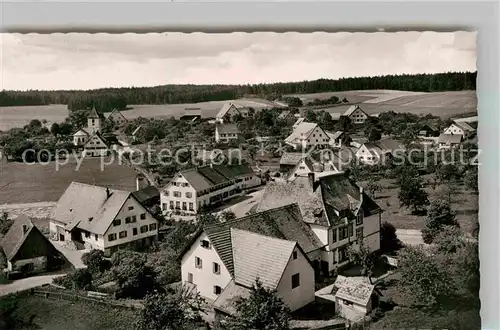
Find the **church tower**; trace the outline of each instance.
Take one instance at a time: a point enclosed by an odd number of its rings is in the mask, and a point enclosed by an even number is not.
[[[96,132],[100,132],[105,118],[102,114],[98,111],[94,107],[90,112],[87,118],[88,121],[87,126],[90,134],[91,133]]]

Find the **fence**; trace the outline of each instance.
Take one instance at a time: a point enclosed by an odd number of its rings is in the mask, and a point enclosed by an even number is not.
[[[44,290],[39,288],[35,288],[23,293],[28,293],[35,296],[42,297],[49,299],[62,299],[72,301],[76,301],[80,300],[90,302],[116,307],[134,309],[141,309],[144,307],[141,303],[135,302],[126,302],[111,300],[107,298],[108,296],[104,294],[95,292],[89,292],[86,296],[75,292],[71,293],[59,291],[54,291]]]

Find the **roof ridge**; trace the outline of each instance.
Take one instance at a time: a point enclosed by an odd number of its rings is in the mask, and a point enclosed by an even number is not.
[[[299,243],[296,241],[287,239],[279,238],[272,236],[266,235],[252,231],[231,227],[232,228],[227,228],[231,231],[239,231],[247,233],[254,235],[260,236],[268,238],[272,240],[276,240],[288,242],[293,243],[296,245]],[[232,238],[231,239],[232,241]]]
[[[78,181],[72,181],[70,185],[73,184],[83,186],[98,188],[104,190],[108,189],[112,192],[119,192],[132,193],[126,190],[116,189],[104,186],[95,185],[82,182]]]

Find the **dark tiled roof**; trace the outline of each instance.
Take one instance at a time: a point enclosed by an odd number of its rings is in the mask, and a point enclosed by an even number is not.
[[[218,185],[226,182],[230,180],[230,179],[226,177],[209,166],[205,166],[207,167],[202,167],[198,168],[198,172],[200,173],[206,178],[214,185]]]
[[[198,191],[208,189],[213,186],[221,184],[229,181],[234,180],[240,176],[253,174],[253,171],[249,164],[245,163],[241,164],[221,165],[204,166],[181,171],[181,173],[192,186]]]
[[[295,166],[304,156],[304,154],[299,152],[286,152],[282,154],[280,161],[280,165],[291,165]]]
[[[89,116],[88,114],[87,118],[92,119],[105,119],[105,116],[100,112],[95,109],[95,107],[89,112]]]
[[[159,191],[156,187],[152,186],[148,186],[140,190],[136,191],[132,193],[137,200],[141,203],[148,200],[152,198],[158,197],[160,196],[160,192]]]
[[[238,124],[218,124],[217,127],[218,132],[221,133],[240,133],[240,131],[237,125]]]
[[[438,143],[452,144],[452,143],[456,144],[460,143],[462,139],[462,135],[458,134],[441,134],[439,137]]]
[[[29,234],[32,230],[38,230],[27,216],[21,215],[15,219],[11,227],[1,241],[0,244],[8,260],[14,258],[17,252],[23,244],[25,240]],[[23,234],[23,226],[27,226],[27,232]]]

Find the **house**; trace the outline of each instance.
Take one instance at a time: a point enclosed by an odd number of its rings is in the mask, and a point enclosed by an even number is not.
[[[296,149],[304,149],[312,147],[324,148],[328,147],[330,142],[330,138],[327,134],[318,124],[314,123],[305,122],[303,121],[297,126],[289,136],[285,139],[285,143],[292,146]]]
[[[422,137],[434,137],[439,136],[439,129],[432,124],[426,123],[420,129],[418,135]]]
[[[362,238],[366,246],[372,251],[376,251],[380,249],[381,208],[357,185],[347,177],[344,172],[317,177],[316,173],[311,173],[306,177],[297,177],[294,181],[272,182],[266,186],[261,200],[257,206],[256,211],[261,212],[293,203],[298,203],[304,222],[308,224],[324,246],[321,256],[321,269],[326,273],[348,264],[347,248],[352,244],[356,244],[357,240]]]
[[[321,172],[323,168],[318,164],[313,163],[310,158],[306,157],[303,157],[296,165],[295,167],[288,172],[287,176],[287,180],[291,181],[300,176],[306,176],[310,173],[315,172]]]
[[[378,301],[378,295],[373,284],[371,284],[367,278],[353,277],[347,277],[340,275],[338,275],[334,283],[317,291],[315,295],[320,301],[323,300],[333,302],[335,306],[335,312],[344,318],[354,323],[361,320],[372,311]]]
[[[192,122],[199,121],[201,118],[201,108],[186,108],[184,113],[180,118],[181,121],[187,121]]]
[[[192,217],[203,207],[213,206],[221,203],[240,194],[243,190],[252,188],[261,184],[261,180],[254,172],[248,164],[242,164],[218,165],[210,164],[210,165],[183,170],[176,174],[172,180],[161,190],[161,199],[162,211],[171,215],[189,216]]]
[[[223,124],[223,123],[227,123],[232,121],[231,120],[233,116],[238,114],[244,117],[248,116],[249,112],[248,108],[241,107],[237,107],[235,104],[231,103],[225,103],[221,108],[217,114],[215,120],[215,122]]]
[[[278,115],[277,119],[285,122],[288,124],[294,123],[296,120],[296,119],[293,112],[290,110],[284,110]]]
[[[377,141],[371,142],[367,142],[360,146],[356,152],[356,158],[360,160],[363,163],[369,165],[373,165],[384,161],[384,157],[390,157],[396,153],[405,150],[403,143],[397,140],[388,138]]]
[[[93,133],[100,132],[102,128],[105,118],[103,114],[98,111],[94,108],[88,113],[87,119],[87,127],[81,128],[73,134],[73,141],[74,145],[80,147],[85,145],[90,137],[91,137]]]
[[[364,112],[359,106],[360,105],[354,105],[349,107],[343,115],[344,117],[348,117],[350,119],[352,123],[357,124],[364,124],[369,117],[369,115]]]
[[[7,260],[7,267],[5,270],[9,275],[19,273],[25,275],[50,271],[53,267],[58,265],[62,257],[56,248],[52,244],[31,221],[27,216],[22,215],[15,219],[11,227],[0,242],[2,248]]]
[[[237,125],[238,124],[216,124],[215,135],[215,141],[218,143],[228,143],[232,141],[238,141],[241,135],[241,133]]]
[[[90,136],[90,135],[83,127],[73,134],[73,144],[77,147],[83,147],[88,140],[88,139]]]
[[[292,127],[295,130],[301,123],[305,121],[305,118],[304,117],[300,117],[299,115],[299,119],[298,117]]]
[[[132,195],[136,198],[138,202],[147,207],[151,207],[155,205],[160,205],[160,193],[159,189],[154,186],[150,185],[146,187],[133,192],[132,191]]]
[[[85,158],[86,156],[95,157],[105,157],[110,155],[113,149],[113,145],[116,145],[117,141],[111,142],[111,139],[104,137],[100,132],[96,131],[91,135],[85,143],[83,147],[83,152],[82,154]]]
[[[68,242],[78,247],[83,246],[87,248],[98,249],[104,251],[105,256],[109,256],[113,253],[132,244],[150,245],[158,237],[158,222],[143,204],[142,205],[132,192],[113,189],[76,182],[72,182],[57,202],[52,214],[49,226],[52,239]]]
[[[111,113],[107,116],[106,120],[112,120],[113,123],[117,126],[124,126],[128,121],[124,115],[117,109],[113,109]]]
[[[337,131],[334,133],[326,132],[330,139],[330,146],[334,148],[341,148],[342,146],[342,141],[345,135],[343,131]]]
[[[463,121],[459,122],[455,121],[442,133],[450,135],[452,134],[455,135],[461,135],[463,138],[465,140],[472,136],[475,131],[473,127],[471,127],[468,123]]]
[[[295,168],[295,167],[305,155],[304,153],[300,152],[284,152],[281,157],[279,162],[280,168],[280,172],[288,172],[293,169]]]
[[[463,135],[459,134],[449,134],[441,133],[438,140],[438,145],[439,149],[444,149],[455,148],[459,146],[462,141],[463,137]]]
[[[311,262],[301,247],[297,242],[230,227],[215,225],[204,229],[202,233],[194,236],[181,258],[181,274],[182,282],[194,287],[199,294],[208,301],[213,303],[213,308],[219,317],[235,315],[235,301],[237,297],[248,297],[255,282],[258,278],[263,286],[269,289],[276,289],[276,293],[292,311],[296,310],[314,301],[315,274]]]

